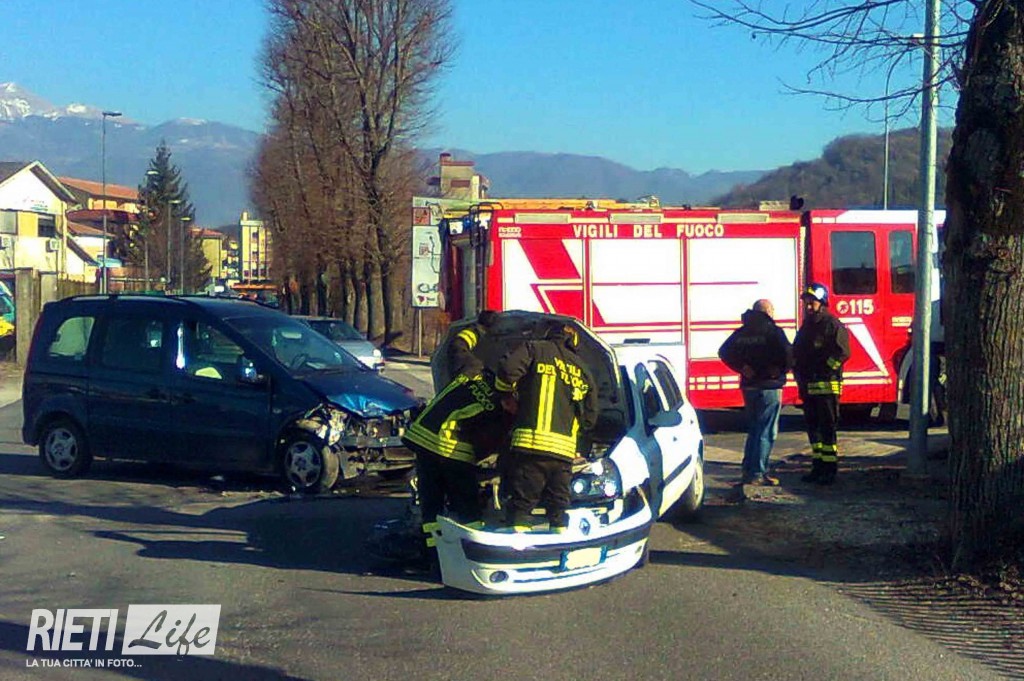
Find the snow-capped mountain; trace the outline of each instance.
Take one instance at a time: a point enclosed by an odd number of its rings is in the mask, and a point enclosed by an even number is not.
[[[102,110],[96,107],[84,104],[74,103],[62,106],[58,106],[12,82],[0,83],[0,121],[13,121],[23,119],[30,116],[38,116],[50,119],[54,119],[62,117],[74,117],[92,119],[101,118]]]
[[[257,133],[226,124],[185,117],[153,126],[142,125],[124,116],[108,120],[106,132],[106,175],[111,183],[134,187],[144,181],[146,167],[162,140],[172,151],[172,162],[180,166],[196,208],[197,218],[202,224],[217,225],[236,221],[242,210],[250,209],[246,172],[260,138]],[[102,173],[100,153],[102,108],[82,104],[58,106],[14,83],[0,83],[0,161],[22,161],[39,160],[56,174],[98,181]]]

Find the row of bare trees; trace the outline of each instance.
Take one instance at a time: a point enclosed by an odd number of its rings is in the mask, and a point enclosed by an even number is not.
[[[1024,538],[1020,509],[1024,494],[1024,230],[1024,57],[1024,0],[942,0],[940,81],[948,85],[945,95],[958,94],[952,149],[946,165],[944,295],[948,382],[951,490],[948,523],[949,554],[953,567],[970,567],[1019,547]],[[877,72],[920,43],[913,33],[923,26],[923,3],[906,0],[818,0],[779,4],[758,0],[692,0],[712,22],[739,26],[768,41],[797,41],[818,49],[819,60],[808,65],[809,87],[791,87],[794,91],[823,93],[839,103],[864,104],[917,95],[920,88],[876,95],[845,92],[833,86],[835,75],[852,71]]]
[[[274,236],[274,271],[287,276],[288,304],[302,312],[340,316],[374,337],[390,341],[401,332],[408,303],[409,199],[422,181],[422,171],[411,146],[430,118],[429,97],[437,76],[450,58],[452,42],[447,34],[451,11],[446,0],[270,0],[271,26],[262,57],[263,82],[273,96],[272,127],[265,138],[252,171],[254,200]]]

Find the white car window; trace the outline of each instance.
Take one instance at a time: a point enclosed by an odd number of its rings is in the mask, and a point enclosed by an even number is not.
[[[641,406],[643,414],[643,418],[645,422],[652,417],[660,412],[665,410],[665,406],[655,382],[647,368],[644,364],[638,364],[635,368],[634,373],[641,401]]]
[[[658,360],[648,361],[648,366],[653,374],[655,381],[660,392],[664,403],[668,405],[669,410],[677,410],[683,405],[685,400],[670,368],[664,361]]]

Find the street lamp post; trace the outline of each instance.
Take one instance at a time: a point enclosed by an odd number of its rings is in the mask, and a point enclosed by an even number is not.
[[[934,215],[937,144],[937,117],[940,57],[940,0],[928,0],[924,43],[925,49],[923,76],[920,159],[921,163],[921,204],[918,213],[918,231],[914,326],[912,335],[913,371],[911,386],[910,437],[907,468],[912,475],[924,475],[927,470],[928,419],[930,395],[931,329],[931,281],[933,268],[931,246],[935,229]]]
[[[101,192],[102,212],[102,242],[103,246],[100,288],[101,295],[108,293],[108,274],[107,269],[108,261],[108,245],[106,179],[106,158],[105,147],[107,118],[120,117],[122,112],[112,111],[102,111],[101,116],[101,168],[102,188]]]
[[[165,221],[166,231],[166,260],[165,277],[166,275],[165,291],[170,284],[171,278],[171,271],[172,255],[171,246],[172,242],[171,235],[171,216],[172,206],[182,203],[180,199],[167,199],[167,208]]]
[[[186,278],[185,269],[186,265],[185,250],[186,243],[185,232],[185,223],[189,222],[193,219],[188,215],[179,217],[179,233],[180,245],[179,256],[180,294],[186,294]]]

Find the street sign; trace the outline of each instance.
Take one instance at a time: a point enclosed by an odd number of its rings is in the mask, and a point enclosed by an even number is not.
[[[441,259],[441,246],[437,225],[413,225],[412,230],[412,307],[429,308],[435,308],[439,306],[439,279]]]

